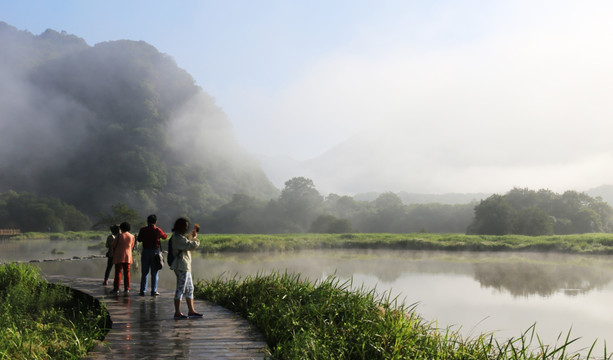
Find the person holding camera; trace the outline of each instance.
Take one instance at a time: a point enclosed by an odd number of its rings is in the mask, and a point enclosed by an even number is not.
[[[194,287],[191,272],[191,255],[190,250],[196,249],[200,244],[197,238],[197,232],[199,228],[196,224],[191,234],[187,234],[190,223],[186,218],[181,217],[175,221],[172,237],[169,241],[172,248],[172,252],[174,257],[172,263],[168,265],[174,270],[177,280],[174,301],[175,312],[173,317],[176,319],[195,318],[204,316],[194,309]],[[184,295],[188,310],[188,316],[184,315],[180,309],[180,305]]]

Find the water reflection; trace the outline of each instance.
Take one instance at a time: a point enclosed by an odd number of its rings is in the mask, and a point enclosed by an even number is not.
[[[560,291],[569,296],[576,296],[587,292],[593,289],[600,289],[611,281],[612,277],[611,271],[596,267],[525,263],[475,263],[474,268],[474,278],[483,286],[493,288],[499,291],[505,290],[516,296],[528,296],[536,294],[542,296],[550,296]]]

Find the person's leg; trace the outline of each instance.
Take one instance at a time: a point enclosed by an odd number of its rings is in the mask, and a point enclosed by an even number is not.
[[[107,257],[107,265],[105,271],[104,281],[104,285],[108,285],[108,281],[112,267],[113,267],[113,260],[111,257]]]
[[[175,312],[174,316],[177,317],[183,316],[180,310],[180,303],[182,298],[185,291],[187,276],[186,277],[187,272],[183,271],[175,270],[177,281],[175,294],[174,301],[175,308]]]
[[[186,303],[188,307],[188,315],[191,316],[201,316],[203,315],[199,313],[195,310],[194,305],[193,290],[194,292],[193,278],[192,280],[191,272],[187,272],[186,281],[186,292],[185,290]]]
[[[143,249],[143,250],[141,254],[141,274],[140,291],[140,295],[144,295],[144,294],[147,290],[148,284],[148,280],[149,268],[151,267],[151,263],[149,254],[150,250],[148,249]]]
[[[196,312],[194,308],[194,299],[192,298],[187,298],[186,296],[186,302],[188,309],[188,315],[190,316],[195,314]]]
[[[130,265],[129,263],[125,263],[123,264],[124,272],[124,291],[128,292],[130,289]]]
[[[113,287],[113,291],[119,291],[120,284],[121,278],[121,265],[119,264],[115,264],[115,273]]]
[[[175,311],[174,317],[179,317],[183,315],[180,310],[180,304],[181,300],[179,299],[174,299],[174,303]]]
[[[157,257],[159,253],[159,249],[158,251],[154,251],[152,256],[150,265],[151,269],[151,295],[157,295],[158,291],[158,276],[159,276],[157,267],[155,265],[155,257]],[[145,290],[146,292],[146,288],[145,286]]]

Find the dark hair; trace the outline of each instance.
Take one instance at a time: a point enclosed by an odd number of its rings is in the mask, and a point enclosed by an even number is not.
[[[147,222],[149,225],[156,224],[157,222],[157,216],[154,214],[152,214],[147,217]]]
[[[129,223],[127,222],[122,222],[119,226],[119,227],[123,233],[124,232],[130,231],[131,228]]]
[[[117,235],[118,234],[120,229],[118,225],[116,224],[114,224],[110,226],[110,230],[113,235]]]
[[[177,229],[184,226],[189,225],[189,220],[183,217],[181,217],[176,220],[173,228],[172,229],[173,233]]]

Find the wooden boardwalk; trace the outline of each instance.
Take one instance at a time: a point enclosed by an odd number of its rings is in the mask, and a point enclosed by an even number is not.
[[[112,328],[102,343],[89,353],[87,359],[261,359],[265,358],[266,344],[262,336],[243,318],[224,308],[205,301],[195,300],[195,309],[205,316],[201,319],[174,320],[173,291],[160,289],[160,296],[154,297],[147,295],[143,297],[138,295],[138,283],[132,282],[132,289],[136,288],[136,292],[131,292],[127,297],[121,291],[119,296],[110,295],[113,286],[103,286],[101,280],[88,278],[71,278],[64,276],[46,276],[49,281],[70,286],[94,297],[105,303],[113,322]],[[181,305],[183,313],[188,313],[184,300]]]

